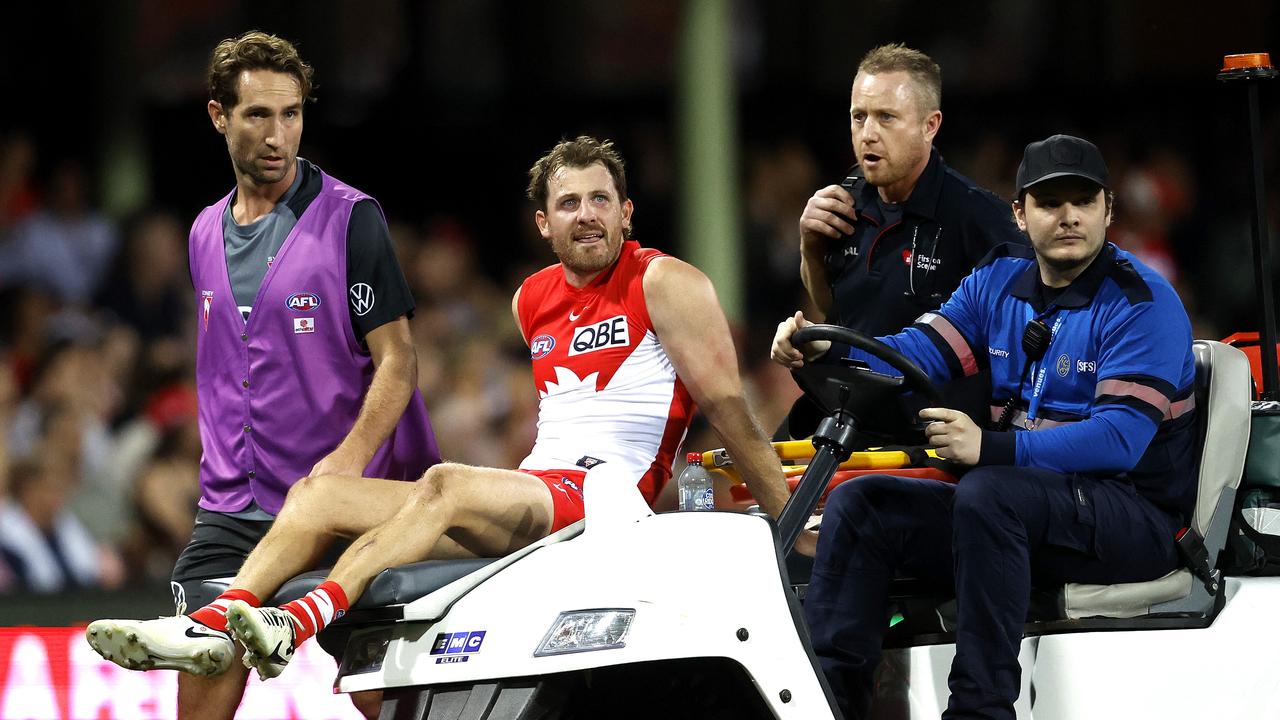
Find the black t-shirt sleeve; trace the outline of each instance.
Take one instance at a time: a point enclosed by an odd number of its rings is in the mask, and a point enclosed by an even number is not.
[[[1024,246],[1029,245],[1029,239],[1018,228],[1013,218],[1011,207],[986,190],[973,189],[969,198],[968,228],[966,242],[970,260],[976,263],[997,248],[1007,243]]]
[[[386,222],[376,204],[364,199],[354,206],[348,225],[347,259],[348,277],[348,306],[355,335],[362,343],[369,332],[402,316],[412,316],[415,305],[410,289],[396,257]]]

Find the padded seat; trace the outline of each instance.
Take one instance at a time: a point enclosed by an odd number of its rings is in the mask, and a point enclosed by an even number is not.
[[[491,558],[453,560],[429,560],[385,569],[372,580],[366,590],[353,606],[352,610],[372,610],[389,606],[399,606],[416,600],[458,579],[495,561]],[[276,606],[298,599],[316,588],[328,574],[327,568],[298,575],[286,582],[266,604]],[[206,585],[222,592],[227,586],[223,583],[206,581]]]
[[[385,569],[374,578],[351,609],[356,610],[374,609],[394,605],[403,605],[418,599],[458,579],[495,561],[491,558],[453,560],[429,560]],[[271,600],[270,605],[280,605],[299,598],[316,588],[327,577],[328,570],[317,570],[297,576],[285,583]]]
[[[1251,422],[1250,412],[1251,374],[1249,362],[1244,353],[1233,347],[1215,341],[1196,341],[1193,346],[1196,368],[1196,392],[1198,435],[1201,439],[1199,458],[1199,487],[1191,525],[1202,537],[1212,567],[1216,568],[1218,558],[1225,545],[1236,493],[1242,475]],[[1144,616],[1190,616],[1209,617],[1215,613],[1222,593],[1222,582],[1213,592],[1184,566],[1154,581],[1110,585],[1067,583],[1061,591],[1060,603],[1067,618],[1132,618]]]
[[[336,658],[341,656],[353,628],[366,623],[401,619],[403,605],[423,597],[456,580],[496,561],[490,558],[454,560],[429,560],[385,569],[375,577],[347,615],[339,619],[319,634],[317,640],[325,651]],[[272,606],[279,606],[302,597],[322,583],[328,573],[327,568],[302,574],[287,581],[266,604]],[[205,585],[220,593],[226,589],[226,583],[206,581]]]

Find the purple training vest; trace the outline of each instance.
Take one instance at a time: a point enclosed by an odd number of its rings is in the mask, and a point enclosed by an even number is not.
[[[200,432],[203,448],[200,471],[201,508],[227,512],[242,510],[253,500],[270,513],[278,513],[289,488],[344,439],[355,422],[374,371],[372,360],[356,340],[349,317],[346,246],[348,221],[355,203],[370,197],[321,172],[322,190],[300,217],[265,276],[246,324],[237,307],[228,278],[222,221],[231,193],[197,217],[190,234],[190,264],[198,315],[196,365]],[[412,480],[441,459],[420,392],[416,388],[398,425],[365,469],[364,476]]]

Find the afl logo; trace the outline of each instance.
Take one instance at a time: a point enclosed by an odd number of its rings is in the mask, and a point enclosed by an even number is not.
[[[537,360],[547,356],[555,347],[555,340],[552,336],[544,334],[536,337],[530,342],[531,359]]]
[[[320,304],[320,298],[315,293],[296,293],[288,298],[286,303],[289,309],[300,312],[309,312],[316,309]]]
[[[1060,377],[1067,377],[1071,367],[1071,361],[1067,354],[1063,354],[1057,359],[1056,370]]]

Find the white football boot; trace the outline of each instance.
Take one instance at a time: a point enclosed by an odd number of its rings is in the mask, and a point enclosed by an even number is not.
[[[235,640],[239,641],[245,648],[243,659],[244,666],[256,669],[261,680],[277,677],[292,658],[294,653],[295,626],[293,617],[287,611],[274,607],[255,608],[242,601],[236,600],[231,603],[227,612],[228,628]]]
[[[229,633],[212,629],[188,617],[179,615],[150,620],[115,619],[97,620],[86,628],[86,639],[93,649],[104,658],[124,668],[135,670],[171,669],[202,676],[219,675],[228,669],[234,656],[234,644]]]

